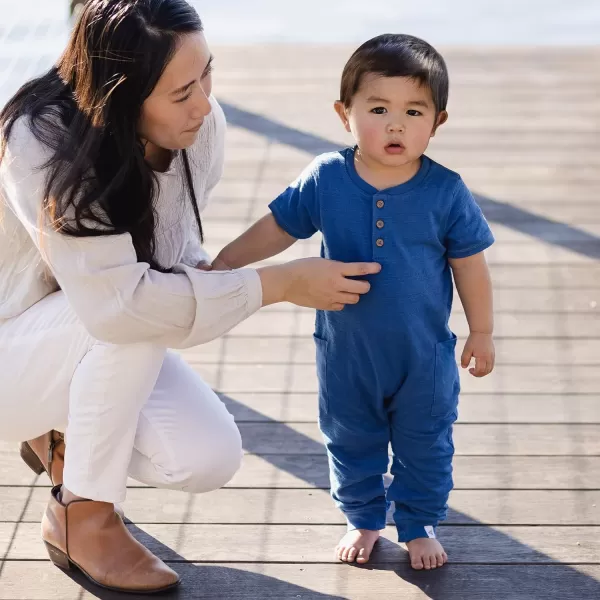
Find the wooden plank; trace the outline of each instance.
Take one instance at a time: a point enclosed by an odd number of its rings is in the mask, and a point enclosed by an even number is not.
[[[132,525],[128,526],[138,539],[162,559],[207,562],[257,562],[334,563],[333,549],[346,530],[346,525],[206,525],[188,524],[177,526],[161,524],[145,524],[142,529]],[[485,564],[537,563],[600,563],[600,527],[509,526],[495,527],[467,526],[441,526],[439,536],[454,564],[474,563]],[[18,526],[14,540],[6,555],[9,560],[43,560],[47,558],[44,546],[40,542],[39,523],[23,523]],[[405,562],[407,558],[406,550],[396,543],[397,535],[394,527],[388,527],[373,558],[373,563],[392,563]]]
[[[556,489],[595,490],[600,489],[600,457],[586,456],[465,456],[459,455],[454,457],[454,480],[456,489]],[[325,489],[329,487],[329,472],[325,453],[314,455],[298,455],[288,454],[261,456],[248,454],[244,457],[242,468],[225,487],[238,488],[313,488]],[[3,464],[0,489],[15,486],[50,487],[49,479],[44,475],[36,477],[21,460],[16,451],[0,451],[0,458]],[[13,502],[24,504],[27,496],[22,491],[15,494]],[[146,487],[139,482],[129,478],[128,485],[135,487]]]
[[[233,564],[177,563],[170,564],[181,576],[183,581],[175,596],[181,600],[254,600],[258,598],[269,600],[366,600],[382,597],[410,600],[464,600],[468,598],[493,598],[497,600],[546,600],[551,597],[566,600],[591,599],[597,597],[600,586],[600,567],[596,565],[459,565],[450,563],[441,570],[432,572],[414,572],[406,564],[390,565],[375,565],[369,568],[355,568],[344,565],[261,563]],[[87,590],[79,585],[80,577],[69,576],[47,562],[35,562],[35,577],[31,577],[32,563],[27,561],[8,561],[3,566],[0,600],[91,600],[98,597],[108,598],[107,593],[84,583]]]
[[[557,224],[577,226],[578,223],[600,223],[600,205],[592,202],[583,202],[571,205],[536,201],[527,203],[526,211],[522,218],[534,221],[537,217],[559,222]],[[248,224],[258,219],[268,212],[267,204],[273,198],[266,198],[254,201],[251,205],[245,200],[226,202],[211,202],[202,215],[208,233],[213,234],[213,223],[225,220],[239,221]],[[498,219],[502,222],[507,223],[509,218],[508,211],[501,207],[485,206],[485,216],[492,221]],[[525,208],[523,204],[511,203],[520,208]],[[495,233],[496,228],[492,225]]]
[[[524,241],[520,242],[504,242],[495,244],[485,252],[489,265],[504,264],[518,264],[527,263],[531,265],[572,264],[591,265],[598,256],[598,242],[595,238],[589,241],[579,241],[565,242],[563,246]],[[237,237],[246,227],[232,227],[229,232],[219,236],[215,234],[210,236],[206,248],[210,255],[216,255],[227,244]],[[319,248],[313,244],[314,248],[312,252],[312,256],[319,256]]]
[[[471,168],[464,165],[461,171],[470,188],[477,194],[503,202],[509,202],[525,208],[531,203],[535,205],[541,202],[548,204],[562,204],[575,195],[580,203],[594,203],[597,198],[597,176],[585,175],[577,181],[568,181],[569,177],[562,173],[556,173],[557,167],[552,168],[553,173],[535,177],[536,167],[529,167],[522,171],[523,176],[534,171],[530,181],[507,181],[504,169],[488,167],[480,165]],[[256,182],[256,168],[252,166],[240,166],[225,171],[223,179],[211,197],[211,203],[217,202],[222,203],[242,199],[266,205],[280,194],[301,172],[294,165],[278,171],[271,169],[266,172],[262,171],[260,182]],[[490,172],[490,175],[479,175],[482,171]],[[572,171],[576,168],[571,166],[568,171]],[[511,171],[518,167],[511,166]]]
[[[40,520],[37,517],[41,518],[42,511],[41,507],[47,502],[48,496],[47,489],[41,487],[37,494],[35,489],[23,487],[0,487],[0,522],[17,522],[23,519],[28,520],[25,516],[32,502],[37,503],[35,509],[35,514],[36,520]]]
[[[600,381],[600,372],[596,366],[527,366],[515,365],[504,368],[500,367],[485,378],[475,378],[465,370],[461,370],[460,376],[463,393],[493,394],[582,394],[597,393]],[[239,392],[265,392],[270,393],[318,392],[318,383],[315,368],[311,365],[291,363],[287,365],[273,365],[225,364],[219,372],[215,372],[214,365],[201,366],[197,369],[208,383],[220,391],[229,395],[234,395]]]
[[[550,288],[554,290],[569,289],[596,288],[600,287],[600,265],[595,264],[591,265],[572,264],[568,265],[540,265],[533,268],[529,264],[513,265],[504,265],[496,264],[491,267],[495,290],[502,288],[517,290],[523,288]]]
[[[599,145],[591,139],[589,144],[581,143],[568,145],[564,148],[544,148],[544,144],[548,143],[552,138],[542,135],[537,143],[526,144],[516,138],[504,140],[500,136],[497,147],[493,145],[496,140],[483,143],[483,136],[495,136],[498,129],[488,127],[468,132],[465,126],[456,138],[442,138],[431,146],[427,153],[431,158],[460,173],[468,166],[478,166],[488,168],[520,167],[529,166],[536,168],[547,167],[576,167],[582,163],[578,156],[573,156],[574,147],[588,152],[585,165],[596,167],[600,165],[600,158],[596,154]],[[264,165],[264,172],[280,173],[284,170],[290,173],[296,168],[296,177],[310,161],[313,152],[317,154],[346,147],[347,143],[339,141],[339,132],[344,130],[332,121],[332,125],[320,132],[310,153],[287,145]],[[227,152],[225,160],[225,169],[237,170],[241,167],[245,169],[255,167],[257,173],[263,161],[261,156],[249,155],[247,148],[233,148]],[[284,114],[273,118],[288,127],[286,135],[292,145],[295,137],[306,132],[306,120],[295,124],[293,115]],[[534,151],[543,147],[543,153]],[[247,106],[249,112],[255,112],[251,107]],[[580,125],[585,126],[586,119]]]
[[[597,238],[600,245],[600,223],[592,222],[588,220],[568,225],[558,222],[554,223],[542,218],[537,218],[533,215],[524,218],[520,210],[512,211],[510,206],[504,207],[500,206],[491,211],[492,217],[495,213],[498,222],[492,224],[495,239],[497,244],[530,242],[532,238],[549,243],[565,243],[586,241],[592,238]],[[233,240],[247,229],[249,221],[246,208],[232,218],[207,220],[211,239],[216,240]],[[518,230],[510,226],[510,221],[505,225],[503,218],[505,214],[507,219],[518,220]]]
[[[335,525],[346,523],[326,490],[286,489],[223,489],[207,494],[194,495],[172,490],[139,488],[129,490],[123,507],[127,517],[135,523],[210,524],[291,524]],[[538,525],[600,525],[600,491],[459,491],[451,492],[447,524]],[[48,500],[48,491],[43,488],[35,488],[23,514],[24,507],[13,502],[8,488],[0,488],[0,499],[9,501],[0,505],[0,521],[39,523]],[[393,506],[388,514],[388,522],[392,524]]]
[[[495,316],[495,338],[536,338],[541,339],[570,337],[587,339],[600,337],[600,311],[588,313],[551,313],[547,314],[515,313],[500,313]],[[314,331],[314,315],[310,312],[280,314],[276,320],[270,312],[259,312],[232,329],[232,334],[248,336],[280,336],[301,335],[310,336]],[[470,332],[463,314],[453,313],[450,319],[450,327],[460,337],[464,337]]]
[[[231,365],[244,364],[286,364],[292,361],[298,365],[302,364],[315,365],[315,348],[312,335],[288,337],[262,336],[238,336],[234,333],[209,343],[179,352],[193,366],[227,363]],[[537,339],[504,338],[495,340],[496,358],[496,369],[508,365],[571,366],[600,365],[600,339],[580,339],[571,341],[559,338]],[[457,363],[463,348],[459,343],[456,350]],[[274,311],[268,311],[275,319],[278,313]]]
[[[548,424],[538,425],[500,424],[483,425],[468,424],[457,424],[454,428],[454,438],[456,449],[456,454],[465,456],[470,455],[494,456],[498,455],[557,456],[577,455],[588,456],[600,456],[600,425],[579,424],[575,425]],[[306,423],[289,424],[275,423],[240,423],[240,427],[246,452],[257,454],[321,454],[323,450],[321,434],[316,424]]]
[[[600,424],[600,404],[596,395],[539,395],[463,394],[460,399],[459,414],[459,422],[466,423],[595,423]],[[238,422],[268,422],[272,421],[293,422],[316,422],[318,415],[318,403],[317,394],[309,392],[304,394],[260,393],[240,393],[230,396],[223,394],[222,398],[228,409]]]
[[[600,265],[594,264],[565,264],[531,265],[526,263],[518,264],[505,264],[498,263],[490,265],[495,290],[503,289],[510,290],[533,289],[544,289],[549,288],[556,291],[563,290],[596,289],[600,288]],[[317,251],[311,252],[307,250],[308,245],[299,243],[289,249],[297,253],[293,258],[273,260],[272,264],[303,257],[314,256]],[[221,243],[211,245],[210,240],[206,247],[213,256],[217,254],[222,247]]]

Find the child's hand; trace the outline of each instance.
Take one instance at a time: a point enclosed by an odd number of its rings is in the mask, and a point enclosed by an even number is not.
[[[475,358],[475,367],[468,370],[474,377],[482,377],[491,373],[494,367],[495,357],[495,351],[492,334],[472,332],[469,336],[464,348],[461,359],[461,366],[465,369],[469,367],[472,358]]]
[[[230,266],[226,264],[223,260],[218,257],[216,257],[211,266],[211,270],[216,271],[227,271],[232,270]]]
[[[233,270],[227,264],[217,257],[211,265],[205,261],[200,261],[196,266],[196,268],[201,270],[208,271],[226,271]]]

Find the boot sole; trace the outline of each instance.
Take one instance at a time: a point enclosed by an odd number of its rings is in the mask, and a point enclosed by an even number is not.
[[[54,565],[64,570],[78,570],[90,581],[101,588],[122,593],[139,594],[148,595],[157,594],[175,588],[180,584],[180,579],[174,583],[164,587],[151,590],[127,589],[108,586],[97,581],[82,568],[71,560],[66,554],[49,543],[44,541],[50,559]]]
[[[46,472],[44,465],[27,442],[23,442],[20,446],[20,455],[22,459],[33,472],[39,475]]]

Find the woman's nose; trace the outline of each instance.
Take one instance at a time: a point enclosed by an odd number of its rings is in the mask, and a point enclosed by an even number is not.
[[[199,120],[204,118],[211,112],[212,108],[208,96],[200,85],[198,91],[196,95],[195,102],[191,113],[191,117],[195,120]]]

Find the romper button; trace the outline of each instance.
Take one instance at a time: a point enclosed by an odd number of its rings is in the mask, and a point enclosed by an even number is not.
[[[377,208],[378,208],[380,209],[384,207],[384,203],[385,204],[383,200],[378,200],[376,204]]]
[[[379,247],[382,247],[384,244],[384,240],[380,238],[379,237],[376,241],[376,245]]]
[[[376,225],[376,226],[378,229],[382,229],[384,226],[384,221],[380,219],[381,220],[377,220]]]

